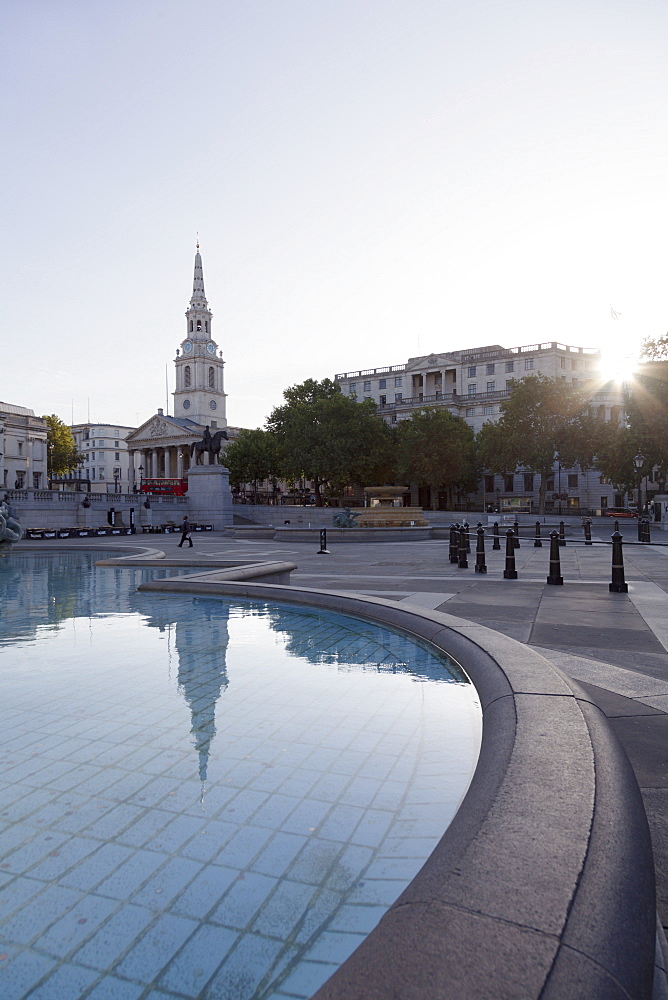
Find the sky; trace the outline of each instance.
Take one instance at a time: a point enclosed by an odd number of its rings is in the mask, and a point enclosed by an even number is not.
[[[668,329],[668,4],[660,0],[255,0],[5,0],[0,9],[0,119],[3,137],[0,266],[6,287],[0,303],[0,400],[72,420],[139,425],[167,403],[191,292],[196,239],[199,235],[213,336],[224,353],[228,424],[260,427],[288,386],[349,371],[405,363],[410,356],[495,344],[510,347],[549,341],[635,353],[643,337],[662,337]]]

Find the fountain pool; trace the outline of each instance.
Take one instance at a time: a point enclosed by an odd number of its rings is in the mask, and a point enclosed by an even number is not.
[[[5,1000],[59,996],[122,1000],[167,997],[241,1000],[309,997],[355,949],[419,870],[455,814],[476,766],[482,721],[477,694],[458,665],[398,631],[321,609],[259,602],[137,593],[137,584],[166,571],[94,567],[92,554],[13,555],[0,563],[1,784],[0,789],[0,989]]]

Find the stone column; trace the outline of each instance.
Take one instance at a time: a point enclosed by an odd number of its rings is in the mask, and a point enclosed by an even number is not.
[[[171,478],[171,449],[169,446],[164,449],[164,475],[166,479]]]
[[[159,474],[159,468],[158,449],[154,448],[151,452],[151,474],[150,478],[158,478]]]
[[[128,492],[131,492],[136,484],[135,479],[136,472],[135,474],[134,457],[135,453],[134,449],[129,451],[128,472]]]
[[[176,475],[179,479],[183,478],[184,465],[183,446],[178,444],[176,451]]]

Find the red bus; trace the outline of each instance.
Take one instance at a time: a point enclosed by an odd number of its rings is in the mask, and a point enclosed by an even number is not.
[[[169,478],[158,478],[156,479],[143,479],[140,489],[142,493],[181,496],[186,494],[188,488],[187,479]]]

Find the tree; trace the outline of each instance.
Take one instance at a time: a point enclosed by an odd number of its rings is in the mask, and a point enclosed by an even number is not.
[[[632,387],[626,402],[626,412],[632,446],[634,452],[641,451],[645,459],[643,467],[646,475],[650,470],[656,468],[661,491],[665,490],[668,477],[668,360],[658,360],[642,365],[633,378]],[[668,337],[662,339],[668,342]]]
[[[640,354],[640,358],[649,361],[660,361],[668,359],[668,333],[658,338],[644,338],[641,344]]]
[[[633,459],[639,449],[630,428],[611,422],[601,422],[596,432],[596,468],[605,475],[619,492],[624,493],[630,492],[638,486],[638,474]]]
[[[279,467],[275,435],[267,431],[259,429],[249,430],[243,429],[236,440],[229,443],[225,450],[224,461],[230,472],[230,482],[235,486],[241,486],[252,481],[256,493],[259,482],[275,476]]]
[[[593,465],[596,446],[594,418],[589,415],[587,401],[576,389],[559,379],[550,379],[542,374],[511,381],[511,396],[501,404],[501,418],[496,424],[486,423],[477,437],[482,463],[493,473],[507,473],[513,471],[525,470],[540,475],[539,498],[539,512],[544,514],[547,480],[553,473],[554,464],[557,459],[566,467],[577,465],[584,469]]]
[[[411,418],[400,422],[398,429],[398,476],[430,488],[432,509],[437,509],[439,489],[451,492],[455,488],[470,490],[475,489],[479,475],[474,433],[462,418],[453,415],[447,409],[439,407],[425,407],[412,414]]]
[[[327,378],[321,382],[310,379],[301,384],[290,387],[284,393],[285,403],[273,410],[267,422],[267,429],[276,436],[279,475],[285,479],[307,478],[313,482],[317,505],[322,505],[322,486],[328,482],[338,491],[351,484],[363,485],[384,480],[392,464],[391,431],[377,415],[375,402],[368,400],[360,402],[342,394],[338,385]]]
[[[75,440],[69,427],[55,414],[42,416],[47,424],[47,441],[49,478],[62,475],[75,469],[78,463],[83,457],[77,450]]]

